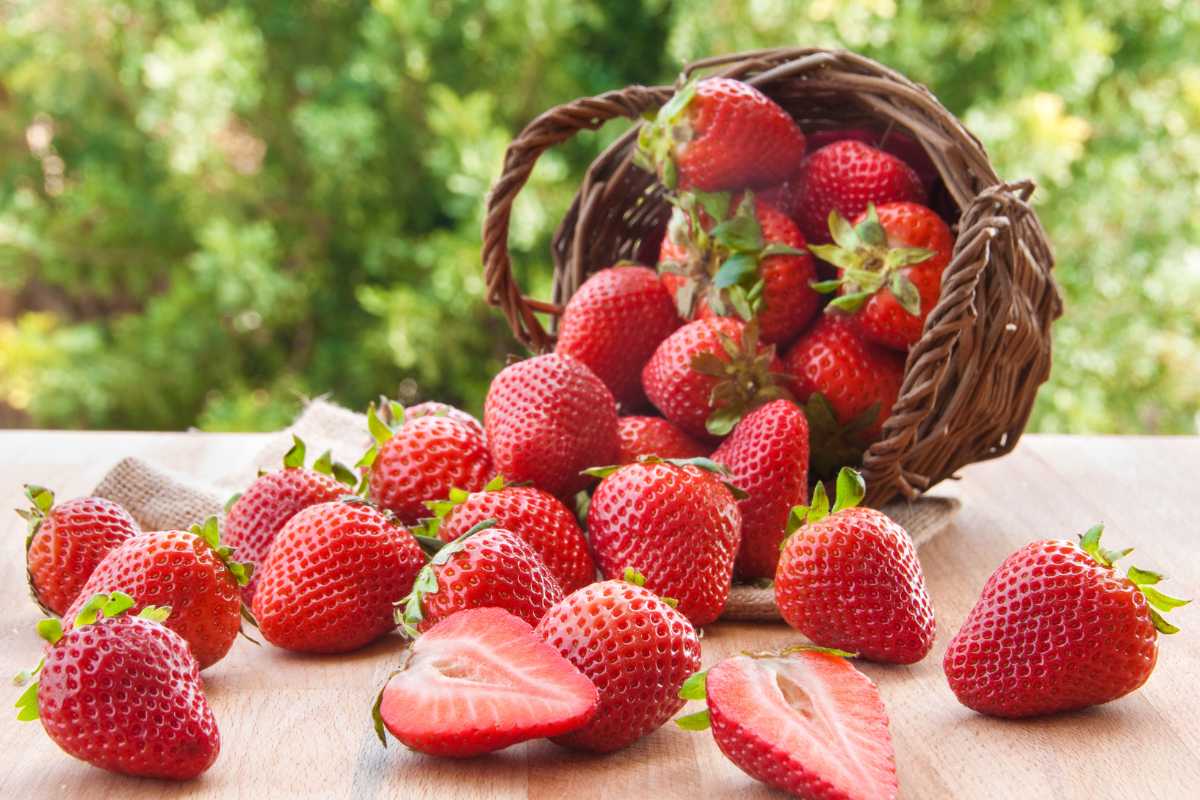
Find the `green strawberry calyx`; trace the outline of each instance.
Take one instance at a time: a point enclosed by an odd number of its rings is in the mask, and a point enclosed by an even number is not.
[[[645,588],[646,580],[645,575],[633,566],[626,566],[620,579],[621,581],[640,588]],[[662,601],[672,608],[677,608],[679,603],[678,599],[666,596],[655,595]]]
[[[845,425],[841,423],[828,399],[821,392],[814,392],[802,406],[809,423],[810,439],[810,474],[821,479],[833,478],[843,465],[861,463],[867,442],[865,432],[871,428],[879,417],[880,403],[874,403]]]
[[[830,293],[842,288],[842,294],[830,302],[828,308],[854,313],[875,293],[886,287],[906,312],[915,316],[921,314],[921,299],[918,289],[905,272],[906,268],[929,260],[935,252],[924,248],[889,246],[887,232],[879,221],[875,205],[870,203],[865,218],[857,225],[852,225],[834,209],[829,215],[829,227],[834,244],[810,245],[809,250],[815,255],[839,268],[842,272],[838,279],[814,282],[812,286],[817,292]]]
[[[857,507],[865,496],[866,490],[865,482],[860,472],[850,467],[843,467],[838,473],[835,492],[835,501],[832,508],[823,482],[819,481],[815,484],[809,505],[796,505],[790,511],[785,530],[786,535],[780,545],[781,549],[795,532],[806,525],[814,524],[845,509]]]
[[[1191,603],[1191,599],[1181,599],[1167,595],[1155,586],[1165,578],[1163,574],[1132,566],[1127,570],[1126,578],[1135,585],[1144,596],[1149,606],[1149,615],[1157,631],[1164,634],[1173,634],[1179,632],[1179,628],[1165,619],[1162,614]],[[1102,566],[1115,570],[1117,561],[1133,553],[1133,547],[1120,550],[1110,550],[1102,547],[1100,541],[1104,528],[1102,523],[1094,526],[1079,537],[1079,547]]]
[[[380,449],[405,422],[405,408],[400,402],[380,397],[378,411],[375,402],[370,402],[366,413],[368,430],[373,440],[372,444],[354,466],[360,470],[360,479],[355,491],[360,494],[364,494],[369,483],[370,469],[378,455]]]
[[[689,143],[695,134],[689,118],[689,107],[696,94],[696,80],[691,80],[680,89],[654,114],[649,116],[639,130],[637,148],[632,159],[635,165],[655,175],[667,189],[674,190],[678,183],[678,172],[675,160],[676,148]]]
[[[129,594],[117,591],[110,593],[99,593],[91,596],[80,609],[73,623],[75,629],[94,624],[102,617],[107,619],[121,616],[136,604]],[[40,712],[38,700],[39,682],[33,679],[39,674],[46,661],[43,657],[33,669],[20,672],[13,679],[14,685],[27,687],[15,704],[18,711],[18,721],[31,721],[39,718]],[[53,648],[62,638],[64,634],[61,620],[51,617],[38,622],[36,628],[38,635]],[[136,617],[162,624],[172,612],[169,606],[151,606],[141,608]]]
[[[498,524],[496,519],[490,518],[481,521],[461,536],[448,543],[444,543],[418,573],[410,593],[394,604],[394,620],[406,637],[413,639],[419,636],[418,626],[424,620],[423,599],[428,595],[437,593],[439,587],[435,567],[445,565],[454,554],[462,550],[469,539],[480,532],[494,527]]]
[[[705,424],[707,432],[715,436],[723,436],[729,433],[741,418],[752,410],[775,399],[793,399],[783,384],[784,376],[770,371],[775,352],[773,344],[759,351],[759,325],[757,319],[752,319],[743,329],[740,342],[720,331],[716,332],[724,358],[716,352],[706,351],[694,354],[690,363],[691,369],[703,375],[717,379],[709,396],[709,405],[713,410]]]
[[[27,554],[31,548],[34,540],[53,508],[55,497],[54,492],[44,487],[30,484],[26,484],[24,488],[26,497],[30,505],[29,509],[17,509],[16,513],[27,522],[27,532],[25,542],[25,550]],[[28,570],[28,557],[26,575],[28,587],[33,600],[44,613],[51,615],[55,613],[44,604],[38,594],[33,573]]]

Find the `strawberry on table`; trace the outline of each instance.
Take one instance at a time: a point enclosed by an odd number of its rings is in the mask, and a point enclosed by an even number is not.
[[[812,800],[883,800],[896,797],[898,788],[894,750],[889,730],[887,713],[876,686],[847,660],[841,651],[799,646],[774,654],[745,654],[728,658],[689,679],[680,694],[689,700],[707,700],[707,710],[677,719],[679,726],[691,730],[710,728],[720,751],[749,776],[795,796]]]
[[[791,176],[784,172],[800,161],[805,149],[805,135],[786,111],[756,88],[737,80],[714,77],[687,83],[660,109],[654,122],[643,125],[639,134],[635,163],[656,175],[668,189],[697,189],[708,191],[767,187]]]
[[[784,620],[818,645],[851,651],[869,660],[892,663],[912,664],[924,658],[932,647],[935,634],[935,619],[923,573],[912,539],[902,527],[878,510],[856,507],[866,491],[860,474],[844,467],[837,480],[836,502],[831,511],[823,484],[816,485],[811,506],[794,508],[775,577],[775,602]]]
[[[644,408],[647,402],[641,384],[641,369],[659,344],[681,324],[670,295],[653,270],[637,265],[618,265],[598,272],[589,277],[568,301],[559,324],[556,352],[571,356],[586,366],[608,387],[624,411]]]
[[[712,455],[713,460],[728,469],[730,481],[748,495],[739,501],[742,522],[741,541],[735,565],[735,575],[743,579],[773,578],[791,509],[808,501],[809,434],[807,421],[802,411],[790,401],[780,399],[760,407],[746,416]]]
[[[834,244],[811,247],[813,252],[838,268],[838,278],[816,284],[820,291],[837,291],[839,296],[827,307],[850,313],[857,328],[866,339],[903,352],[920,339],[926,319],[939,300],[942,275],[952,256],[954,238],[948,226],[935,212],[915,202],[895,202],[877,206],[873,204],[851,224],[835,211],[829,215]]]
[[[425,754],[448,757],[469,757],[504,748],[521,741],[566,734],[583,726],[597,713],[598,690],[580,670],[539,637],[527,623],[499,608],[479,608],[459,612],[445,619],[417,639],[407,651],[400,669],[391,676],[378,697],[373,713],[377,734],[386,746],[385,729],[405,745]]]
[[[678,611],[639,584],[645,581],[631,570],[627,580],[611,580],[592,584],[567,596],[548,612],[537,627],[537,633],[592,680],[599,694],[599,708],[594,717],[584,728],[556,737],[553,741],[570,748],[606,753],[626,747],[664,725],[684,704],[677,694],[684,681],[700,667],[700,642],[694,626]]]
[[[1110,551],[1100,545],[1102,526],[1094,526],[1075,543],[1062,540],[1035,540],[1009,556],[988,580],[979,599],[945,652],[943,667],[950,686],[961,703],[981,713],[1001,717],[1025,717],[1084,708],[1118,699],[1144,685],[1157,663],[1157,633],[1172,634],[1179,630],[1160,615],[1189,602],[1170,597],[1156,587],[1164,576],[1132,566],[1122,577],[1115,564],[1132,550]]]
[[[698,627],[717,620],[727,601],[740,537],[741,518],[734,491],[722,482],[723,467],[703,458],[683,461],[648,460],[625,466],[601,468],[590,472],[603,478],[592,497],[588,512],[588,530],[599,568],[608,579],[621,577],[629,567],[644,575],[648,590],[677,601],[679,611]]]
[[[483,425],[472,415],[460,409],[445,403],[434,401],[426,401],[403,409],[405,419],[410,420],[426,416],[432,416],[445,417],[464,424],[480,435],[484,435]]]
[[[666,459],[677,458],[685,459],[709,455],[709,448],[685,433],[666,419],[659,417],[633,416],[618,418],[618,430],[620,441],[619,464],[630,464],[645,456],[655,456]]]
[[[240,631],[243,608],[240,589],[250,581],[252,567],[233,560],[231,548],[221,543],[217,519],[212,517],[187,531],[161,531],[144,533],[131,537],[108,553],[92,573],[76,600],[64,615],[66,621],[78,616],[86,598],[102,593],[122,592],[134,598],[136,612],[150,605],[171,607],[173,611],[165,624],[184,638],[202,669],[209,667],[225,656]]]
[[[328,452],[318,458],[311,469],[304,468],[306,448],[302,440],[293,435],[293,447],[285,454],[282,470],[261,473],[246,490],[234,498],[228,508],[222,531],[224,541],[239,559],[257,569],[261,564],[278,532],[294,514],[305,507],[334,500],[352,491],[357,479],[348,468],[333,461]],[[253,575],[242,591],[244,602],[251,605],[259,576]]]
[[[50,738],[68,754],[104,770],[135,776],[181,780],[195,778],[211,766],[220,751],[219,731],[203,690],[199,665],[185,640],[161,622],[169,617],[170,609],[150,606],[133,615],[134,598],[120,592],[92,595],[82,602],[70,630],[64,631],[58,619],[46,619],[38,624],[38,632],[47,642],[43,659],[31,675],[18,676],[19,682],[37,676],[17,702],[20,721],[39,719]]]
[[[497,472],[516,482],[528,482],[560,498],[569,498],[590,485],[591,480],[580,472],[593,464],[614,462],[619,452],[616,405],[612,394],[600,379],[578,360],[560,353],[549,353],[509,365],[493,379],[485,402],[485,425],[488,443]]]
[[[291,518],[280,531],[264,563],[253,607],[262,635],[275,646],[294,651],[324,653],[348,652],[363,646],[395,629],[394,604],[407,596],[426,559],[414,537],[388,513],[363,500],[349,498],[307,507]]]
[[[140,532],[138,524],[126,510],[114,502],[98,497],[79,498],[55,505],[54,492],[42,487],[26,485],[25,492],[31,508],[17,511],[28,524],[26,543],[27,578],[35,601],[48,614],[62,615],[75,600],[94,569],[109,551]]]

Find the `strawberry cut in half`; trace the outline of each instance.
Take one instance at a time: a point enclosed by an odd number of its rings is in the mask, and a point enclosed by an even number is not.
[[[478,608],[460,612],[440,622],[413,643],[400,670],[393,674],[379,695],[373,713],[377,733],[386,746],[384,728],[409,748],[431,755],[462,758],[486,753],[531,739],[565,734],[584,726],[596,712],[600,700],[592,682],[553,647],[542,640],[527,623],[499,608]]]
[[[894,752],[885,708],[874,683],[852,665],[841,651],[801,646],[775,654],[735,656],[720,662],[705,673],[697,673],[685,683],[679,695],[686,699],[707,699],[708,710],[677,719],[678,726],[695,731],[711,726],[713,737],[722,752],[749,776],[799,797],[826,800],[877,800],[896,797],[898,788]]]

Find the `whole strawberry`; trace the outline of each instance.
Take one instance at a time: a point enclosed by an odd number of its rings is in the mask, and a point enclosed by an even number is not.
[[[464,424],[469,427],[481,436],[485,435],[483,426],[475,417],[468,413],[448,404],[435,401],[426,401],[403,409],[405,419],[411,420],[426,416],[434,416],[445,417]]]
[[[341,495],[352,492],[356,479],[347,468],[332,461],[329,453],[322,455],[309,470],[304,467],[306,449],[302,440],[294,436],[293,447],[284,455],[283,470],[261,473],[245,491],[235,497],[228,508],[222,530],[223,540],[239,559],[257,569],[261,564],[279,530],[298,511],[308,506],[337,499]],[[244,602],[250,606],[259,575],[253,575],[242,591]]]
[[[62,615],[75,600],[94,569],[109,551],[140,532],[139,526],[124,508],[106,499],[97,497],[80,498],[55,505],[53,492],[43,487],[27,485],[25,491],[31,507],[17,512],[29,523],[26,544],[27,577],[34,599],[47,614]]]
[[[641,369],[660,343],[681,324],[670,296],[654,271],[644,267],[630,265],[604,269],[590,276],[568,301],[559,324],[556,352],[573,357],[586,366],[610,389],[616,401],[624,410],[636,410],[647,405],[641,382]]]
[[[231,549],[221,543],[216,517],[210,517],[203,525],[194,525],[190,531],[157,531],[133,536],[107,554],[93,572],[63,619],[72,620],[79,614],[85,599],[100,593],[123,592],[135,600],[134,610],[139,611],[149,605],[171,607],[173,612],[165,624],[185,639],[202,670],[225,657],[241,629],[242,607],[240,590],[251,579],[252,567],[233,560]]]
[[[618,431],[620,439],[619,464],[631,464],[645,456],[655,456],[665,459],[685,459],[709,455],[709,448],[685,433],[666,419],[658,417],[631,416],[618,419]]]
[[[346,499],[312,506],[297,513],[281,529],[263,565],[253,607],[262,635],[271,643],[285,649],[304,652],[335,653],[346,652],[362,647],[394,629],[393,606],[410,592],[425,559],[414,537],[383,511],[362,500]]]
[[[844,128],[810,133],[806,138],[806,152],[811,153],[837,141],[849,139],[858,141],[884,151],[900,159],[914,170],[927,193],[931,190],[934,183],[939,178],[939,173],[922,144],[910,136],[894,129]]]
[[[453,614],[471,608],[493,607],[503,609],[534,626],[546,611],[563,597],[561,586],[534,550],[519,537],[488,520],[478,524],[464,535],[442,546],[418,574],[411,592],[396,609],[396,621],[411,638]]]
[[[838,268],[838,279],[816,284],[823,291],[837,290],[839,296],[828,306],[851,313],[858,331],[869,340],[903,352],[921,337],[925,320],[939,300],[942,274],[951,259],[954,242],[950,229],[936,213],[916,202],[895,202],[878,206],[870,205],[867,212],[857,218],[852,226],[835,211],[831,213],[834,245],[813,246],[813,252]]]
[[[575,514],[554,496],[534,487],[507,484],[501,475],[479,492],[467,493],[460,490],[451,491],[449,500],[430,504],[438,517],[437,534],[444,542],[454,541],[485,520],[495,520],[498,527],[512,532],[532,548],[566,593],[593,582],[596,577],[596,568],[586,539]]]
[[[482,488],[495,472],[484,437],[469,425],[446,416],[429,415],[407,420],[402,406],[394,402],[390,406],[392,425],[385,424],[376,414],[373,405],[368,411],[368,422],[375,444],[358,463],[365,470],[369,496],[372,501],[394,513],[403,525],[414,525],[426,516],[425,502],[444,498],[453,487],[472,491]]]
[[[1078,709],[1115,700],[1139,688],[1147,680],[1157,661],[1157,633],[1171,634],[1179,631],[1159,614],[1189,602],[1170,597],[1156,588],[1163,576],[1132,566],[1124,577],[1116,572],[1115,562],[1132,551],[1110,551],[1100,546],[1102,526],[1096,526],[1080,537],[1079,544],[1057,540],[1034,541],[1009,556],[985,583],[981,596],[946,650],[943,667],[951,689],[962,703],[978,712],[999,717],[1024,717]]]
[[[650,400],[664,416],[687,434],[708,441],[713,437],[727,434],[744,414],[761,404],[787,395],[779,383],[781,366],[773,347],[759,345],[757,322],[745,324],[735,318],[720,317],[712,319],[700,319],[684,325],[661,344],[643,370],[643,385]]]
[[[803,188],[797,222],[808,241],[814,245],[832,241],[829,223],[831,212],[836,211],[843,217],[853,219],[866,212],[870,203],[878,205],[898,201],[926,202],[925,190],[914,170],[897,157],[859,141],[841,140],[828,145],[814,152],[805,159],[797,178]]]
[[[794,508],[775,576],[775,602],[784,620],[818,645],[850,651],[873,661],[908,664],[922,660],[933,645],[936,621],[913,540],[902,527],[877,510],[856,507],[866,492],[860,474],[846,467],[838,476],[836,502],[831,511],[823,484],[817,483],[811,506]]]
[[[722,468],[705,458],[686,461],[649,460],[629,465],[597,469],[592,473],[603,478],[593,494],[588,512],[588,530],[599,567],[606,578],[620,577],[630,567],[645,575],[647,589],[678,601],[678,610],[698,627],[718,619],[728,599],[734,562],[739,546],[741,518],[734,492],[719,479]]]
[[[198,664],[184,639],[163,624],[171,609],[145,606],[138,615],[124,613],[136,604],[129,595],[117,593],[92,595],[82,603],[73,628],[65,632],[58,620],[48,619],[38,624],[38,632],[47,642],[43,661],[34,672],[39,679],[29,686],[18,702],[20,721],[39,719],[50,738],[68,754],[100,768],[127,775],[182,780],[194,778],[209,768],[219,755],[219,731],[203,691]]]
[[[743,579],[773,578],[791,509],[808,501],[809,426],[803,412],[792,402],[781,399],[770,402],[747,415],[712,455],[713,460],[728,469],[730,481],[748,495],[738,502],[742,520],[741,541],[735,564],[735,575]]]
[[[616,405],[611,392],[592,371],[573,357],[551,352],[509,365],[496,376],[489,389],[485,405],[485,429],[496,471],[515,482],[528,482],[560,498],[569,498],[589,485],[591,480],[580,472],[595,463],[614,463],[619,451]]]
[[[575,732],[556,737],[554,741],[567,747],[598,752],[611,752],[629,745],[662,726],[684,705],[677,693],[685,680],[700,667],[701,646],[695,628],[680,612],[637,583],[639,576],[631,572],[629,576],[634,582],[612,580],[592,584],[569,595],[548,611],[536,628],[538,634],[592,680],[599,694],[599,709],[590,723]]]
[[[714,77],[686,84],[660,109],[654,122],[643,126],[639,134],[636,163],[657,175],[665,187],[709,191],[765,187],[787,178],[788,174],[781,174],[781,166],[798,163],[805,149],[805,135],[784,109],[754,87],[733,79]]]

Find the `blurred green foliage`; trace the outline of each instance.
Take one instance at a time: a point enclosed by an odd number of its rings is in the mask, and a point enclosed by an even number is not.
[[[960,0],[740,1],[660,0],[601,2],[414,0],[125,0],[0,0],[0,424],[66,427],[255,429],[283,425],[306,395],[325,393],[356,407],[381,392],[413,398],[437,397],[478,410],[489,378],[514,348],[501,315],[485,306],[479,256],[482,201],[513,133],[545,107],[628,84],[669,81],[687,59],[733,50],[797,43],[850,47],[929,85],[983,139],[1003,176],[1036,178],[1039,210],[1055,244],[1069,312],[1056,328],[1055,369],[1034,413],[1034,429],[1082,432],[1195,432],[1200,422],[1200,67],[1200,4],[1192,2]],[[536,296],[549,294],[548,240],[589,160],[623,127],[619,123],[546,155],[514,212],[513,246],[524,285]]]

